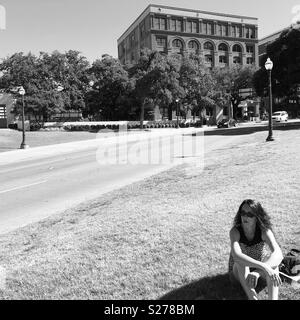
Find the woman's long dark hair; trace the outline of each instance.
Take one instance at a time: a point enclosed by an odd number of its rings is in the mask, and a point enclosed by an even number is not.
[[[247,199],[242,202],[234,219],[233,224],[236,228],[237,227],[241,225],[241,210],[244,204],[246,204],[251,208],[257,219],[257,223],[261,230],[261,231],[265,231],[268,229],[272,230],[272,225],[270,216],[268,214],[262,206],[261,203],[251,199]]]

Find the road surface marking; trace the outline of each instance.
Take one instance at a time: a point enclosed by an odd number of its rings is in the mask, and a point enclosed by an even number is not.
[[[47,180],[43,180],[45,181],[41,181],[34,183],[30,184],[17,187],[1,191],[0,190],[0,194],[6,193],[12,191],[25,188],[40,184],[47,182]]]
[[[90,153],[86,153],[83,155],[75,157],[67,156],[66,155],[62,158],[54,160],[47,161],[47,160],[42,162],[29,164],[12,168],[11,168],[0,170],[0,174],[4,173],[13,172],[11,171],[15,172],[18,170],[23,170],[28,168],[32,168],[43,167],[41,166],[52,164],[50,163],[64,162],[68,160],[77,160],[81,158],[88,157],[89,157],[94,154],[96,154],[96,151],[94,151]],[[16,165],[16,163],[6,163],[8,164],[3,164],[3,166],[8,165]],[[41,160],[39,159],[29,159],[32,160]],[[1,167],[1,163],[0,165]]]

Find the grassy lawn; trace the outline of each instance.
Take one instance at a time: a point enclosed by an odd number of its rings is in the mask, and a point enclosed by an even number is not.
[[[252,198],[259,200],[271,215],[276,237],[284,252],[293,247],[300,247],[299,219],[300,197],[300,130],[274,131],[275,142],[265,143],[267,132],[258,132],[244,136],[244,143],[211,152],[205,160],[204,172],[195,171],[193,166],[186,164],[151,178],[107,194],[93,201],[45,220],[0,236],[0,264],[7,272],[6,288],[0,294],[0,299],[181,299],[246,299],[240,287],[231,285],[226,272],[230,247],[229,233],[234,215],[243,199]],[[280,299],[300,300],[300,293],[285,283],[280,290]],[[260,294],[260,299],[265,299],[267,295],[264,289]]]
[[[97,133],[85,132],[86,131],[78,132],[56,131],[30,131],[25,133],[26,143],[31,147],[35,147],[54,144],[71,142],[92,139],[96,138]],[[5,152],[7,151],[19,149],[22,141],[22,131],[13,130],[9,129],[0,129],[0,152]]]

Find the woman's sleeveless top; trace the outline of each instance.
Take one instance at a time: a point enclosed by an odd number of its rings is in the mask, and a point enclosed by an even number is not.
[[[256,260],[261,261],[265,261],[270,255],[270,250],[268,245],[262,240],[261,235],[261,231],[259,227],[257,225],[254,238],[250,241],[247,239],[241,226],[237,227],[237,228],[240,234],[240,238],[239,242],[242,252],[247,255]],[[231,251],[228,264],[228,268],[230,272],[231,271],[233,267],[234,261]]]

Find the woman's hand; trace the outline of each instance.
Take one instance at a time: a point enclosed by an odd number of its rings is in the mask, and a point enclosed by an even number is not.
[[[250,272],[247,277],[246,280],[247,283],[250,288],[255,288],[257,286],[258,280],[260,276],[260,274],[258,272],[254,271],[252,272]]]
[[[279,271],[278,268],[274,269],[268,265],[266,264],[264,264],[264,269],[267,275],[270,279],[273,285],[276,287],[282,284],[282,283],[281,279],[279,275]]]

